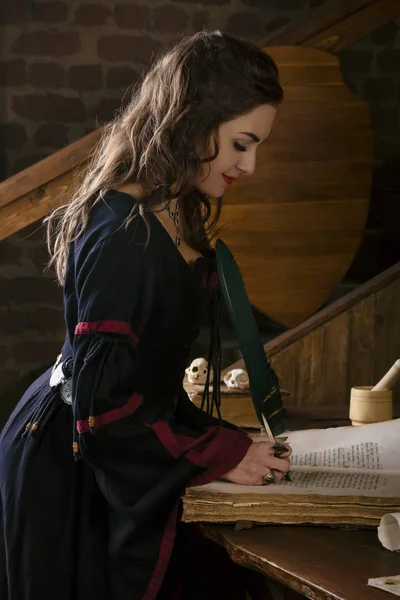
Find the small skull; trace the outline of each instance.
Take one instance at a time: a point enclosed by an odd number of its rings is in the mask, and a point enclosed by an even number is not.
[[[227,373],[224,377],[224,381],[228,388],[235,389],[242,389],[240,390],[248,389],[249,385],[249,379],[247,371],[243,369],[233,369]]]
[[[192,361],[189,367],[185,369],[188,379],[188,383],[195,384],[204,385],[206,382],[208,370],[208,362],[203,358],[197,358]]]

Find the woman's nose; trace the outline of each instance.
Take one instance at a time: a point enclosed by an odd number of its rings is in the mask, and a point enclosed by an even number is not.
[[[250,175],[254,173],[256,166],[256,157],[255,153],[248,151],[240,158],[239,162],[236,167],[245,175]]]

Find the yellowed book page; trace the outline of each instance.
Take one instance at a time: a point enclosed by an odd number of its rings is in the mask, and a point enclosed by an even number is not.
[[[287,432],[288,440],[292,447],[293,453],[291,461],[293,465],[310,465],[364,468],[366,472],[357,474],[317,472],[307,473],[292,472],[292,482],[283,481],[279,484],[266,486],[244,486],[222,481],[217,481],[201,487],[200,490],[236,494],[311,494],[339,496],[399,497],[400,507],[400,419],[357,427],[344,427]],[[383,470],[396,470],[399,474],[394,476],[379,474]]]

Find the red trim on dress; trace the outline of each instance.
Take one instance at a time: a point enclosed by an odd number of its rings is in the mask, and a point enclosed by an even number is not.
[[[175,459],[183,457],[199,467],[207,470],[198,474],[191,480],[190,485],[202,485],[210,482],[222,476],[234,468],[243,459],[252,443],[251,439],[244,432],[218,427],[209,427],[204,434],[199,437],[195,438],[174,432],[168,423],[163,421],[159,421],[154,423],[146,425],[152,428],[163,445]]]
[[[160,590],[162,584],[169,564],[176,535],[177,519],[177,515],[180,502],[180,498],[178,498],[170,512],[163,536],[156,564],[147,588],[142,600],[154,600]]]
[[[132,331],[130,323],[113,320],[99,320],[101,321],[79,322],[76,326],[75,331],[75,335],[86,335],[94,332],[109,333],[114,333],[128,336],[132,344],[136,347],[139,341],[138,336]]]
[[[125,405],[119,408],[112,409],[99,415],[94,416],[94,426],[90,427],[88,419],[77,421],[76,425],[78,433],[81,434],[89,432],[91,428],[96,430],[115,421],[134,413],[141,405],[143,401],[143,396],[139,394],[135,393],[130,398]]]

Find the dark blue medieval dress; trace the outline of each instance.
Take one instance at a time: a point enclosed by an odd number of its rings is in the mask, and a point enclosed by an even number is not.
[[[200,411],[191,403],[182,387],[184,370],[188,363],[191,343],[196,338],[206,305],[207,283],[212,278],[207,259],[200,259],[192,271],[155,215],[149,213],[150,238],[143,218],[135,219],[126,230],[124,222],[135,200],[128,195],[111,191],[91,210],[86,232],[71,243],[64,291],[66,338],[59,361],[65,381],[72,383],[72,406],[60,396],[61,384],[50,387],[51,369],[42,375],[26,392],[5,426],[0,439],[0,600],[136,600],[181,597],[179,591],[162,595],[179,522],[180,498],[186,486],[206,483],[225,474],[240,462],[252,442],[244,433],[216,421],[202,426]]]

